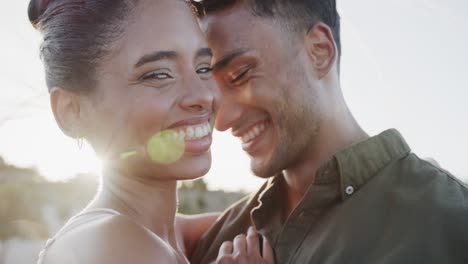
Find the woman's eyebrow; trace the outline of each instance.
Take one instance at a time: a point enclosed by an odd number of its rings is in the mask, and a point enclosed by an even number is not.
[[[212,57],[213,53],[212,55],[212,50],[210,48],[204,47],[205,48],[200,48],[196,53],[195,58],[204,57]]]
[[[157,51],[150,54],[145,55],[139,59],[137,63],[135,64],[135,68],[136,68],[148,63],[157,61],[162,60],[173,60],[178,59],[179,55],[177,52],[173,51]]]

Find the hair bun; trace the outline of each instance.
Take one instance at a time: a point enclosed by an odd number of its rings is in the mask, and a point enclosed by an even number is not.
[[[30,0],[30,2],[28,8],[28,16],[31,23],[34,27],[36,27],[38,23],[40,18],[44,13],[49,5],[53,0]]]

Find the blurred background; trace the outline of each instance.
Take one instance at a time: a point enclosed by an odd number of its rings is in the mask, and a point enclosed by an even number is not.
[[[402,133],[415,153],[424,158],[432,158],[463,181],[468,182],[468,171],[465,152],[468,147],[468,50],[468,2],[464,0],[357,0],[351,1],[337,0],[342,19],[342,38],[343,52],[341,74],[343,91],[353,113],[368,133],[374,135],[390,127],[396,128]],[[26,13],[28,0],[4,2],[0,17],[0,79],[1,83],[0,116],[0,264],[33,263],[45,240],[56,232],[71,215],[79,211],[94,196],[99,180],[100,163],[88,145],[79,151],[75,141],[64,136],[56,125],[48,105],[48,96],[38,50],[41,36],[30,26]],[[180,211],[188,214],[222,210],[234,201],[259,187],[262,182],[250,173],[248,157],[242,152],[239,142],[228,133],[215,133],[212,170],[201,180],[180,183]]]

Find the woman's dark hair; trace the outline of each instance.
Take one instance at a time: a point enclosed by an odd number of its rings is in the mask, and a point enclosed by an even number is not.
[[[29,20],[34,27],[42,33],[43,39],[40,49],[40,53],[45,69],[46,81],[48,88],[59,87],[78,92],[88,92],[93,89],[97,81],[96,70],[104,56],[109,53],[111,44],[121,36],[126,26],[132,9],[135,5],[136,0],[31,0],[28,9]]]

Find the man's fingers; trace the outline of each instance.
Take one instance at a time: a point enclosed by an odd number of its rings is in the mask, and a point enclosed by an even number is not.
[[[268,263],[274,263],[274,255],[273,250],[270,244],[266,238],[264,236],[263,239],[263,259]]]
[[[247,246],[246,237],[244,234],[240,234],[235,237],[234,240],[233,245],[234,243],[233,255],[245,255],[247,251]]]
[[[260,246],[257,232],[255,228],[253,227],[249,227],[247,234],[246,240],[247,242],[247,252],[249,255],[256,256],[260,256]]]

